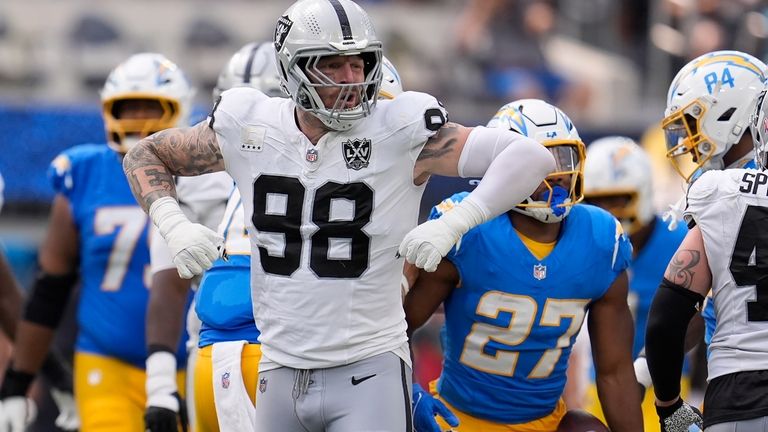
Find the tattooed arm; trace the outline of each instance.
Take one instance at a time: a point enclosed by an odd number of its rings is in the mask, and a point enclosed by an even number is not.
[[[692,421],[696,418],[691,409],[680,398],[680,378],[682,370],[686,332],[692,317],[699,312],[705,296],[711,287],[712,277],[707,260],[701,229],[697,226],[689,231],[668,265],[662,282],[654,297],[649,313],[646,329],[646,355],[648,368],[653,382],[657,411],[663,424],[677,421],[681,415]]]
[[[473,128],[468,128],[452,122],[448,122],[438,130],[438,132],[426,142],[416,162],[414,173],[415,184],[421,184],[425,182],[430,174],[435,174],[447,176],[458,176],[459,172],[458,168],[460,156],[470,134]]]
[[[705,251],[701,229],[697,226],[690,230],[674,255],[667,268],[665,274],[665,278],[679,286],[697,293],[703,296],[706,296],[711,287],[712,277]]]
[[[470,129],[454,123],[446,123],[435,135],[427,141],[418,158],[414,170],[414,182],[421,185],[430,174],[483,178],[476,188],[461,203],[439,218],[424,223],[407,234],[399,248],[399,254],[405,256],[407,261],[430,272],[435,270],[440,260],[463,234],[472,228],[513,208],[531,194],[555,167],[553,155],[537,141],[513,132],[497,128],[474,127]]]
[[[176,198],[173,175],[188,176],[200,175],[224,170],[223,157],[214,132],[208,125],[206,120],[192,127],[168,129],[154,134],[142,140],[124,156],[123,168],[137,202],[147,211],[153,202],[165,196]]]

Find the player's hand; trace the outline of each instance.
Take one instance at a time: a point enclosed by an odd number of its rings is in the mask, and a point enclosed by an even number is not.
[[[181,432],[187,432],[188,428],[188,417],[186,409],[186,404],[183,398],[182,399],[177,391],[170,395],[175,401],[173,408],[149,405],[146,410],[144,415],[145,425],[145,430],[149,432],[178,432],[180,428]]]
[[[680,397],[677,402],[672,405],[664,407],[656,406],[656,410],[659,417],[662,432],[689,432],[689,427],[694,425],[700,429],[696,430],[703,430],[703,425],[702,414],[697,408],[685,403]]]
[[[144,418],[146,431],[157,432],[177,432],[180,427],[183,432],[187,432],[188,417],[184,400],[179,395],[176,382],[176,362],[175,357],[172,353],[165,351],[159,351],[151,354],[146,360],[146,371],[147,377],[146,386],[147,398],[146,409]]]
[[[451,427],[456,427],[460,424],[458,418],[439,400],[435,398],[421,387],[418,383],[414,383],[412,395],[415,432],[442,432],[434,416],[440,415]]]
[[[433,219],[419,225],[406,234],[398,249],[398,256],[403,256],[410,263],[429,272],[435,271],[441,260],[467,231],[487,220],[489,216],[488,211],[474,201],[471,194],[450,210],[441,215],[438,219]]]
[[[73,380],[71,368],[59,352],[52,350],[45,359],[39,374],[44,378],[50,389],[50,394],[58,409],[59,413],[55,421],[56,426],[65,431],[77,431],[80,427],[80,422],[73,394]]]
[[[0,432],[25,432],[27,426],[35,420],[37,412],[36,405],[32,400],[22,396],[12,396],[3,399],[0,403]]]
[[[663,222],[667,223],[667,227],[669,231],[675,231],[680,221],[683,220],[683,213],[686,204],[685,197],[683,197],[675,203],[668,205],[668,210],[663,213],[662,218]]]
[[[24,432],[27,426],[35,420],[37,413],[36,404],[25,396],[34,378],[33,374],[17,371],[10,367],[6,371],[0,390],[0,432]]]
[[[177,201],[170,197],[164,197],[155,201],[150,208],[150,216],[167,243],[180,276],[185,279],[190,279],[211,267],[213,262],[220,256],[220,252],[223,248],[224,239],[214,231],[200,224],[192,223],[181,210]]]
[[[404,257],[410,263],[429,272],[435,271],[442,258],[447,254],[463,233],[457,232],[449,225],[445,223],[442,218],[427,221],[419,225],[406,234],[398,249],[398,255]]]
[[[80,421],[77,409],[73,395],[71,392],[54,388],[50,388],[50,393],[59,411],[59,414],[55,421],[55,425],[59,428],[66,431],[77,431],[80,427]]]
[[[190,279],[210,268],[215,260],[219,258],[224,239],[214,231],[200,224],[189,223],[189,225],[181,226],[172,232],[165,238],[173,255],[173,260],[182,279]]]

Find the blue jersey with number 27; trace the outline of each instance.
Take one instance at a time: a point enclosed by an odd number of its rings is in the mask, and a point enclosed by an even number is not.
[[[445,302],[446,326],[444,368],[438,383],[439,394],[454,407],[475,417],[500,423],[511,424],[528,422],[551,414],[561,396],[565,385],[568,358],[590,303],[602,297],[618,275],[628,267],[631,259],[631,245],[614,216],[596,207],[577,204],[564,221],[557,244],[548,256],[539,261],[523,244],[506,213],[468,231],[447,257],[459,271],[461,282]],[[453,196],[436,207],[434,216],[464,198],[465,193]]]

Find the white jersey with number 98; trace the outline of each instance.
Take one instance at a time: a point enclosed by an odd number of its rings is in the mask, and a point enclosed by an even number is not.
[[[289,99],[269,98],[254,89],[238,88],[225,92],[209,120],[222,152],[227,171],[234,178],[241,193],[252,250],[252,294],[256,324],[262,332],[262,371],[281,366],[303,369],[326,368],[350,363],[392,350],[410,365],[399,284],[404,261],[395,254],[404,235],[417,224],[419,205],[425,185],[413,185],[413,168],[424,144],[447,120],[447,113],[431,95],[406,91],[395,99],[380,101],[370,114],[348,132],[329,131],[314,146],[296,126],[294,102]]]

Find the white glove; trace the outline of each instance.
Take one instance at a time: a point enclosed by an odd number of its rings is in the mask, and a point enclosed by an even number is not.
[[[0,403],[0,432],[24,432],[27,426],[35,420],[37,413],[37,409],[35,403],[30,399],[20,396],[13,396],[2,400]]]
[[[652,386],[652,381],[648,366],[646,357],[642,353],[633,363],[636,378],[639,384],[643,386],[646,390]]]
[[[185,216],[176,200],[171,197],[164,197],[154,201],[149,210],[150,216],[167,243],[180,276],[185,279],[190,279],[211,267],[213,262],[220,256],[220,251],[223,247],[223,238],[214,231],[200,224],[193,223]]]
[[[429,272],[435,271],[442,258],[446,255],[463,234],[473,227],[487,220],[487,213],[469,195],[457,205],[437,219],[431,220],[419,225],[406,234],[398,249],[398,255],[405,257],[407,261]]]
[[[55,421],[55,425],[61,429],[67,431],[77,431],[80,427],[80,422],[78,413],[73,394],[67,391],[63,391],[55,388],[51,388],[50,391],[52,397],[59,411],[59,414]]]
[[[683,220],[683,211],[685,210],[685,206],[686,202],[685,197],[683,197],[675,203],[668,205],[668,210],[662,214],[662,219],[664,223],[665,221],[668,225],[667,227],[669,231],[673,231],[677,228],[679,221]]]

